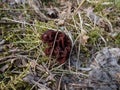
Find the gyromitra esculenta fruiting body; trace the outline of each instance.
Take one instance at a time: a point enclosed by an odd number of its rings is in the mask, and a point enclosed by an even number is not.
[[[56,57],[56,59],[59,63],[63,63],[68,59],[72,44],[70,38],[64,33],[59,31],[50,30],[46,31],[44,34],[43,33],[41,38],[43,42],[48,44],[48,48],[45,49],[45,54],[49,56],[50,54],[52,57]]]

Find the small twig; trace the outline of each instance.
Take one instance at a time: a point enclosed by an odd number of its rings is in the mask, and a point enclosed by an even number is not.
[[[50,28],[46,26],[37,25],[28,23],[29,22],[23,21],[14,20],[7,18],[2,19],[4,20],[11,21],[17,23],[27,25],[31,26],[35,26],[47,29],[57,30],[56,29]]]
[[[60,70],[59,68],[58,72],[53,72],[56,73],[60,73],[64,72],[66,74],[71,74],[80,75],[88,77],[90,75],[86,74],[83,74],[85,73],[71,71],[65,70]]]
[[[76,15],[80,8],[86,0],[82,0],[78,7],[74,13],[74,15]]]
[[[50,90],[47,86],[39,83],[33,80],[31,80],[32,82],[33,83],[39,87],[40,89],[41,90]]]
[[[3,18],[3,20],[11,21],[15,23],[25,24],[26,25],[30,25],[30,26],[34,24],[31,24],[25,21],[24,22],[22,21],[13,20],[8,18]]]
[[[55,36],[54,43],[53,41],[53,46],[51,52],[49,56],[50,59],[52,55],[54,50],[56,40],[58,35],[58,30]],[[49,60],[49,64],[48,67],[50,67],[50,61],[52,60]]]
[[[5,40],[4,39],[0,41],[0,45],[1,45],[5,44]]]
[[[5,56],[7,57],[0,58],[0,64],[7,63],[5,62],[12,61],[10,60],[16,58],[16,56],[15,56],[11,55],[9,56]]]
[[[8,22],[0,21],[0,24],[6,24],[4,25],[9,24],[21,24],[23,23],[13,22]]]
[[[63,76],[63,72],[59,81],[58,88],[57,90],[60,90],[61,82]]]
[[[77,84],[73,83],[68,84],[71,86],[82,88],[90,88],[88,87],[94,88],[86,83],[84,83],[80,84],[82,83]]]

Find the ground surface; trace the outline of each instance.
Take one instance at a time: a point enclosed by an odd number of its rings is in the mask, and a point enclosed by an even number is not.
[[[0,90],[85,90],[120,90],[120,29],[120,0],[36,0],[38,1],[30,0],[0,0]],[[57,39],[59,42],[60,49],[56,49],[58,50],[55,55],[50,54],[46,55],[45,51],[51,44],[47,45],[42,38],[42,35],[49,30],[53,30],[58,33],[59,37],[54,37],[52,43],[53,47],[53,53],[55,50]],[[70,39],[71,43],[71,51],[67,53],[67,54],[61,51],[64,45],[69,46],[65,43],[68,42],[64,35],[65,35]],[[53,37],[49,32],[49,38]],[[63,32],[62,36],[58,32]],[[62,54],[65,58],[63,60]]]

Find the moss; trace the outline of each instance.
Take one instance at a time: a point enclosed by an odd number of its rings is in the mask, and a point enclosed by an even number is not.
[[[4,76],[1,72],[0,77],[0,81],[3,80]]]
[[[9,69],[6,71],[5,71],[3,75],[4,75],[4,79],[0,82],[0,89],[3,90],[12,90],[10,89],[14,90],[18,90],[17,89],[21,87],[22,88],[29,86],[30,85],[26,85],[25,82],[21,79],[28,74],[29,64],[27,67],[23,69],[22,73],[19,74],[19,75],[11,73]],[[19,89],[19,90],[20,90],[21,89]],[[25,89],[24,88],[24,90],[25,90]]]
[[[97,12],[102,11],[104,8],[103,4],[102,6],[101,3],[99,3],[95,5],[94,8],[95,8],[94,11]]]
[[[26,5],[25,6],[21,4],[19,5],[13,6],[13,8],[9,7],[8,3],[1,6],[0,7],[2,9],[10,8],[12,10],[1,10],[0,16],[0,20],[3,20],[4,17],[6,17],[13,20],[19,20],[17,19],[20,15],[18,14],[20,13],[22,17],[20,17],[32,25],[24,24],[26,25],[24,25],[20,23],[13,23],[12,25],[10,20],[8,24],[0,24],[0,34],[2,34],[0,38],[5,39],[7,43],[4,47],[5,51],[1,54],[0,53],[0,58],[3,58],[7,56],[11,55],[8,51],[16,49],[16,48],[21,50],[27,52],[27,54],[25,53],[25,56],[33,60],[36,60],[39,65],[43,62],[47,66],[49,58],[50,57],[45,56],[43,52],[47,45],[42,43],[41,38],[41,34],[42,34],[48,29],[56,29],[60,28],[64,30],[69,30],[72,34],[73,40],[73,42],[80,33],[80,23],[79,19],[78,14],[73,17],[69,19],[65,20],[65,25],[60,27],[56,26],[54,21],[52,20],[47,22],[41,22],[38,20],[38,16],[34,13],[34,10],[31,10],[30,6]],[[101,46],[102,47],[107,46],[120,47],[120,33],[115,37],[114,38],[107,34],[109,33],[102,30],[102,29],[96,26],[94,30],[90,30],[93,28],[93,25],[88,18],[87,18],[85,13],[81,10],[81,15],[83,22],[83,29],[87,31],[88,33],[89,39],[85,46],[81,45],[80,48],[80,57],[79,59],[83,62],[82,67],[86,67],[93,54],[97,52]],[[28,67],[22,67],[20,68],[16,65],[9,62],[6,62],[9,66],[9,67],[5,72],[0,74],[0,90],[30,90],[31,87],[32,86],[22,80],[22,78],[26,75],[29,70]],[[116,26],[115,22],[119,22],[118,19],[120,10],[118,8],[120,5],[119,0],[101,0],[99,4],[93,3],[89,3],[86,1],[82,7],[83,9],[83,7],[88,8],[86,7],[94,6],[94,12],[104,17],[105,16],[112,23],[113,27],[113,30]],[[49,5],[58,7],[58,3],[54,0],[42,0],[44,5]],[[101,5],[102,1],[103,3],[105,1],[115,1],[115,6],[111,5]],[[101,12],[107,9],[109,9],[109,7],[112,7],[112,10],[107,14]],[[21,72],[20,74],[10,73],[13,69]],[[23,55],[24,55],[24,54],[18,53],[12,53],[12,55],[18,54]],[[78,49],[74,52],[78,55]],[[44,73],[40,71],[40,72],[39,76],[41,77],[41,72],[42,74]],[[0,68],[6,64],[6,63],[4,65],[0,64]],[[78,43],[75,47],[78,48]],[[102,40],[105,39],[106,43]],[[85,23],[90,25],[85,25]],[[55,68],[58,67],[57,64]],[[57,73],[63,73],[61,72],[63,71],[59,72]],[[36,72],[39,72],[39,71],[36,70]],[[34,25],[31,24],[32,23],[34,23]],[[116,27],[119,28],[119,26]],[[47,76],[48,75],[44,76],[47,77]]]
[[[38,59],[38,63],[45,62],[47,62],[49,60],[48,57],[42,56],[43,52],[42,50],[44,49],[45,45],[42,44],[41,38],[41,34],[48,29],[52,29],[53,28],[55,29],[56,27],[53,21],[49,21],[48,23],[36,21],[34,27],[27,25],[25,26],[25,30],[21,29],[21,24],[6,25],[2,25],[0,26],[2,30],[2,38],[4,38],[7,42],[9,44],[13,47],[10,47],[13,48],[17,47],[22,50],[29,51],[28,56],[28,57],[32,57],[34,60],[34,58],[36,59],[37,58]],[[24,83],[22,79],[26,74],[29,70],[24,68],[23,67],[21,71],[21,69],[17,67],[13,64],[14,65],[11,65],[15,67],[8,66],[10,67],[3,73],[5,74],[0,74],[0,80],[3,80],[0,83],[0,89],[3,90],[24,90],[22,89],[27,90],[28,90],[32,87],[29,85]],[[17,70],[18,71],[23,72],[20,74],[13,74],[9,71],[11,71],[11,68],[13,68]],[[4,53],[1,57],[9,55],[7,51],[10,49],[10,48],[7,48]],[[3,79],[4,77],[4,81]]]
[[[120,33],[116,36],[115,40],[115,44],[119,45],[120,48]]]
[[[88,33],[89,38],[88,43],[95,44],[98,40],[100,37],[99,35],[100,31],[98,30],[92,30],[92,31]]]

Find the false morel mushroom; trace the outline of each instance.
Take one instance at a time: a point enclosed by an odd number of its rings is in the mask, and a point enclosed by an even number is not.
[[[69,55],[72,45],[70,38],[64,33],[59,31],[49,30],[47,31],[43,34],[42,34],[41,38],[44,43],[48,44],[48,48],[44,49],[46,50],[44,51],[47,56],[51,55],[51,56],[56,58],[56,59],[59,63],[63,63],[68,59]]]

